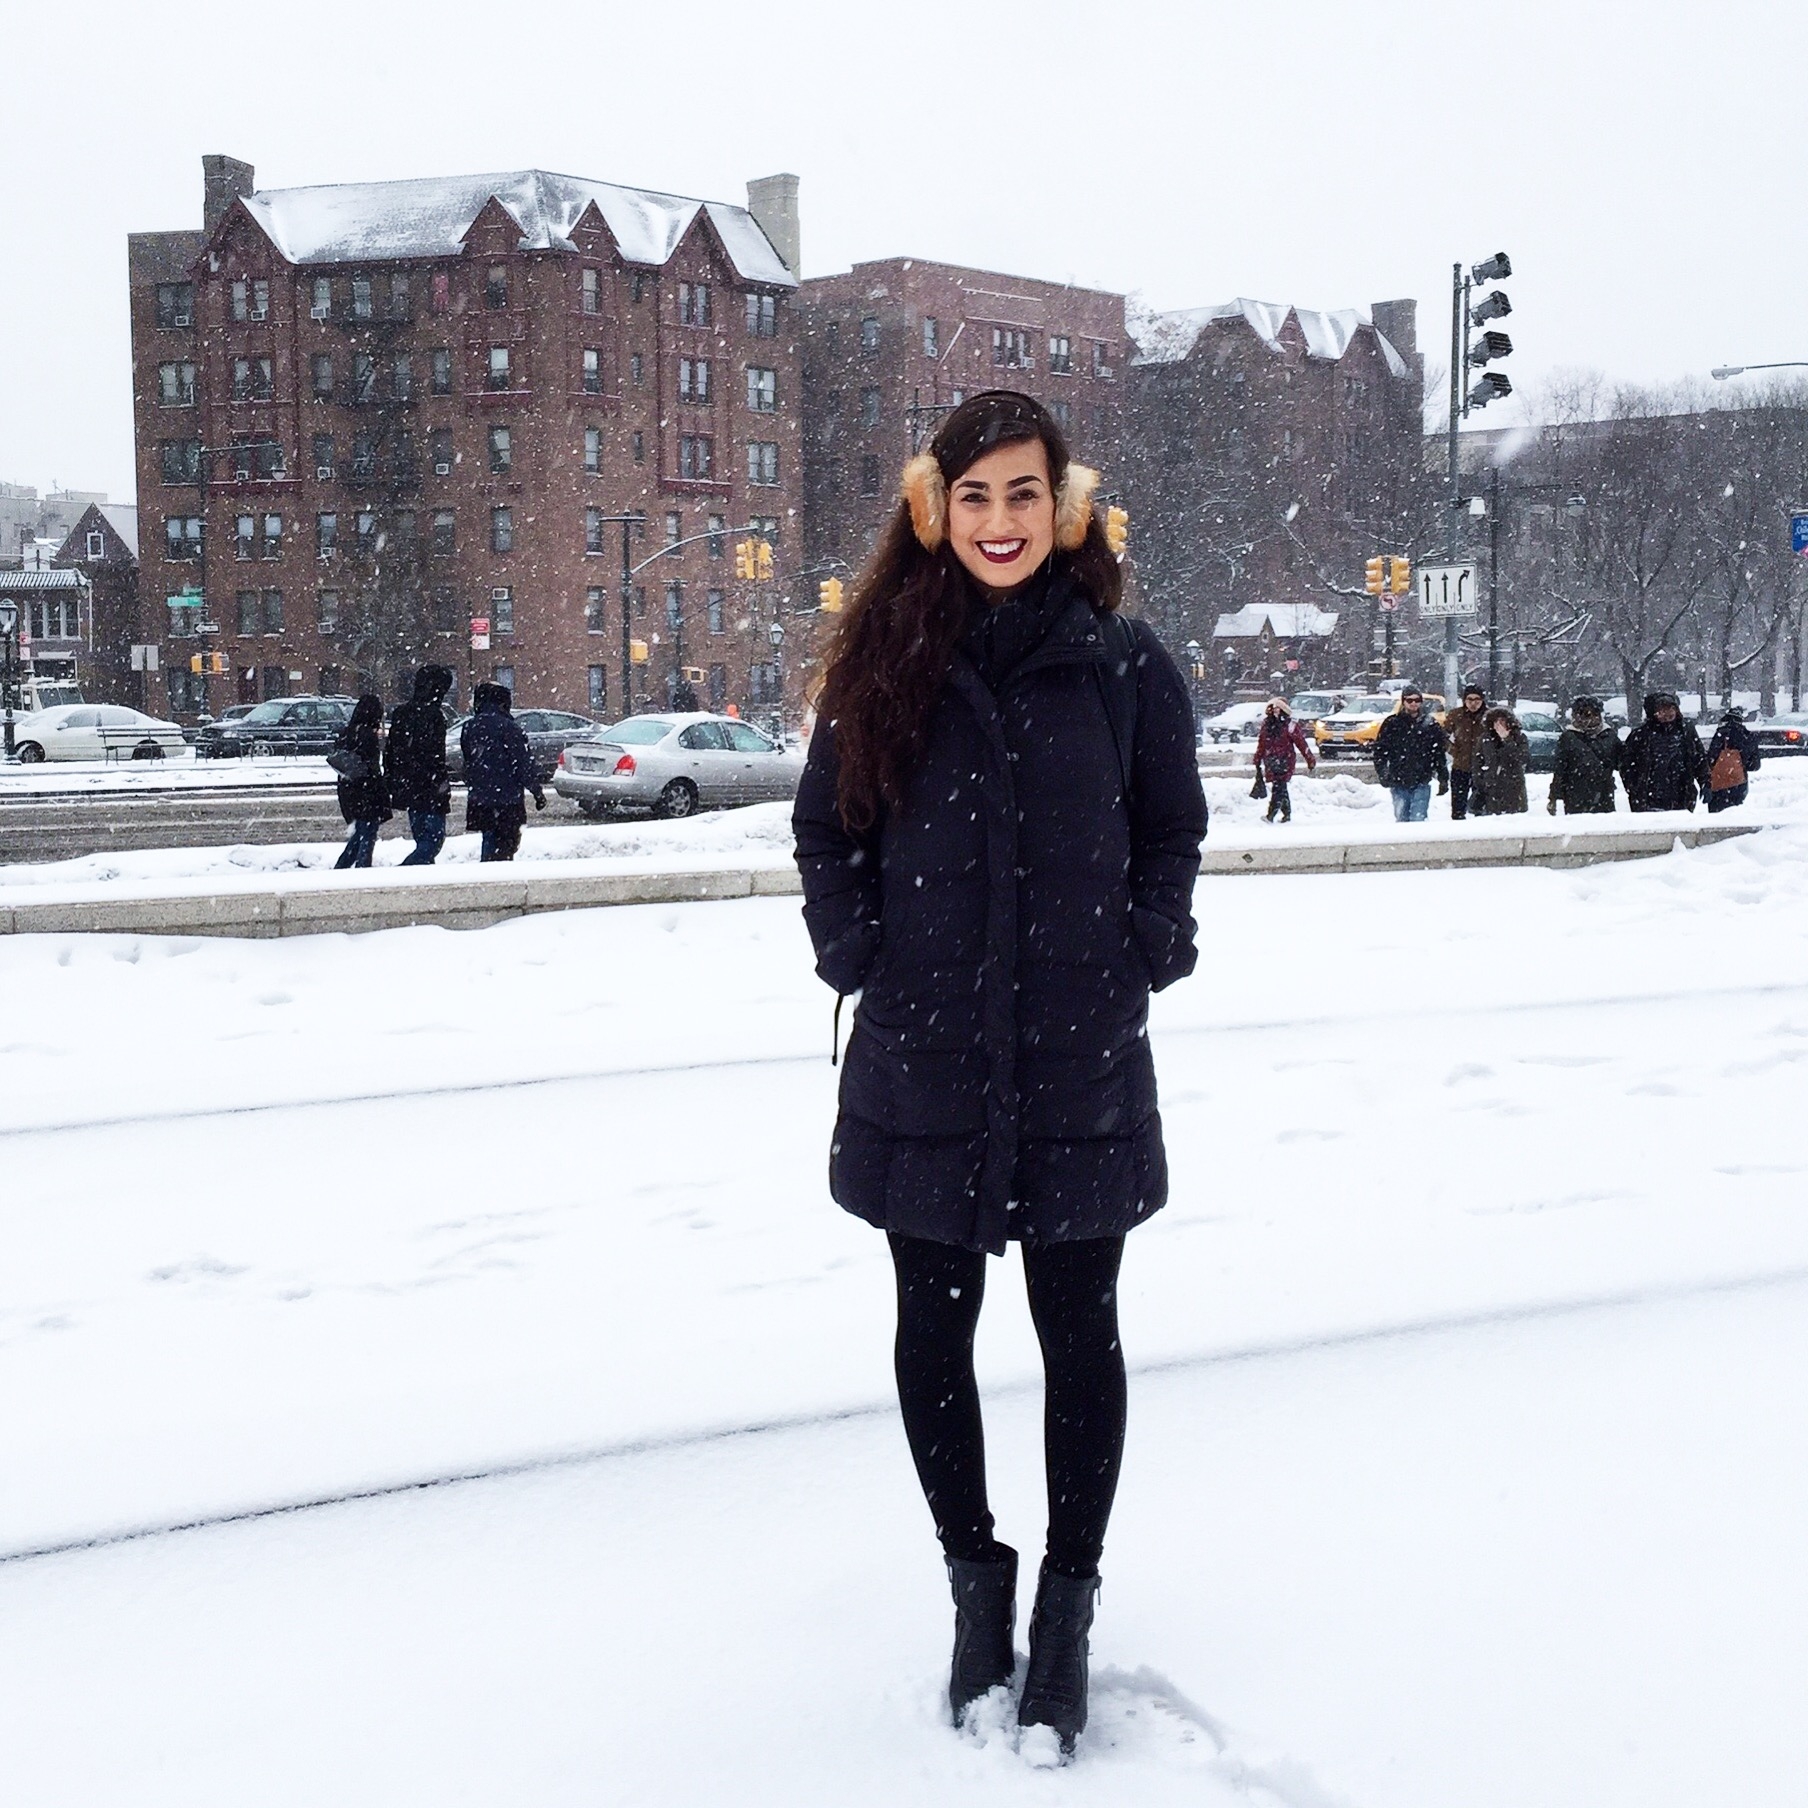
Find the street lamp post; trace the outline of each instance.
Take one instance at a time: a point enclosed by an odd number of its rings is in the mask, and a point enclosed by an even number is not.
[[[775,619],[768,628],[768,636],[773,652],[774,659],[776,696],[775,719],[778,732],[777,738],[782,741],[784,724],[783,672],[782,651],[786,633],[783,623]]]
[[[3,663],[0,667],[0,687],[4,693],[3,747],[5,760],[12,761],[15,751],[14,700],[17,660],[18,605],[9,598],[0,600],[0,639],[3,643]]]
[[[1194,737],[1197,744],[1199,737],[1202,712],[1200,698],[1200,685],[1203,674],[1204,649],[1196,639],[1189,639],[1182,650],[1189,663],[1189,688],[1192,706]]]

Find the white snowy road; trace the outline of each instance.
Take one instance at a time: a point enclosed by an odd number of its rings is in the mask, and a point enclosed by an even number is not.
[[[961,1747],[932,1720],[948,1609],[888,1403],[889,1274],[880,1240],[826,1202],[827,1014],[790,900],[755,900],[284,943],[23,937],[0,951],[11,1011],[0,1132],[9,1184],[0,1206],[0,1553],[586,1452],[568,1468],[0,1567],[0,1795],[32,1804],[367,1800],[700,1802],[1213,1800],[1197,1768],[1217,1744],[1125,1683],[1104,1689],[1096,1762],[1053,1780],[1000,1747]],[[1198,979],[1157,1001],[1156,1034],[1176,1199],[1129,1247],[1125,1340],[1138,1371],[1130,1469],[1108,1556],[1100,1663],[1165,1675],[1296,1808],[1798,1800],[1780,1745],[1803,1682],[1801,1323],[1808,1263],[1798,1076],[1808,1055],[1808,833],[1793,830],[1625,868],[1206,882],[1199,904],[1213,947]],[[1007,1536],[1037,1538],[1032,1339],[1014,1273],[1000,1269],[981,1336]],[[99,1700],[118,1736],[78,1738]],[[125,1045],[97,1067],[97,1021]]]

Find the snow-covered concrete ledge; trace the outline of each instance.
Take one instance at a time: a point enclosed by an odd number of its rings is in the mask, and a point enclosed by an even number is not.
[[[800,888],[787,846],[741,847],[738,857],[664,857],[645,850],[635,859],[539,859],[488,867],[465,861],[427,869],[385,867],[340,873],[322,865],[227,873],[181,880],[0,886],[0,934],[89,932],[266,938],[370,931],[421,925],[474,929],[530,914],[631,904],[660,904],[795,894]],[[1209,843],[1201,865],[1205,875],[1347,873],[1471,866],[1574,866],[1664,854],[1758,831],[1763,821],[1715,822],[1679,814],[1633,824],[1625,816],[1588,821],[1438,824],[1381,833],[1378,824],[1349,824],[1339,838],[1313,838],[1282,828],[1251,844],[1247,831],[1232,833],[1228,845]]]

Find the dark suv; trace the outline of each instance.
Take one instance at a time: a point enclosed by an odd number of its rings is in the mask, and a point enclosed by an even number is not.
[[[354,710],[353,698],[294,697],[265,701],[238,718],[206,724],[195,737],[196,756],[202,758],[315,754],[328,753]]]

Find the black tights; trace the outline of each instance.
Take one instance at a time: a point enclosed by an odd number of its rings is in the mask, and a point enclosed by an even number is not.
[[[1049,1509],[1047,1552],[1050,1569],[1077,1579],[1096,1573],[1121,1465],[1126,1417],[1126,1377],[1117,1324],[1116,1292],[1123,1237],[1023,1247],[1029,1305],[1042,1350],[1046,1376],[1044,1430]],[[897,1276],[899,1313],[895,1357],[901,1408],[911,1452],[945,1552],[960,1560],[986,1562],[997,1550],[986,1487],[983,1427],[973,1363],[974,1338],[984,1291],[986,1256],[955,1247],[891,1233],[889,1239]]]

